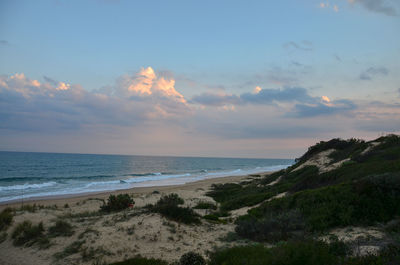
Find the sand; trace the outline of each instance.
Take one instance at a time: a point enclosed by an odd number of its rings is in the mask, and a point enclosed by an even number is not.
[[[213,223],[203,220],[201,225],[188,225],[180,224],[153,213],[143,213],[142,207],[150,203],[155,203],[163,194],[176,193],[185,200],[185,206],[194,206],[200,201],[214,201],[204,194],[211,188],[211,184],[246,181],[252,178],[251,176],[235,176],[210,179],[174,186],[135,188],[110,193],[115,194],[129,193],[133,196],[135,203],[134,208],[123,212],[99,216],[91,216],[84,212],[97,212],[103,200],[108,198],[110,192],[94,194],[88,194],[72,197],[39,198],[24,202],[24,205],[31,204],[41,205],[43,208],[34,212],[18,211],[14,217],[13,225],[7,229],[9,235],[5,241],[0,244],[0,264],[20,265],[29,264],[100,264],[120,261],[139,254],[149,258],[160,258],[171,262],[177,260],[183,254],[189,251],[194,251],[204,255],[216,248],[233,244],[220,239],[234,230],[233,220],[228,219],[227,224]],[[38,246],[26,247],[14,247],[10,238],[14,227],[25,220],[29,220],[36,224],[43,221],[45,228],[52,226],[59,217],[73,225],[75,233],[70,237],[59,237],[51,239],[52,245],[47,249],[39,250]],[[79,252],[63,258],[55,258],[54,255],[63,251],[74,242],[83,242]],[[0,205],[0,209],[10,206],[17,208],[21,207],[21,202],[13,202],[6,204]],[[71,218],[67,216],[80,213],[84,217],[78,218]],[[208,210],[197,210],[198,214],[205,215]],[[69,208],[64,208],[67,203]],[[240,213],[245,214],[246,210]]]

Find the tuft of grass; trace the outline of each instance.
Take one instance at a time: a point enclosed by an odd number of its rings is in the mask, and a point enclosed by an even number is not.
[[[78,253],[82,248],[82,245],[86,242],[84,241],[76,240],[78,241],[75,241],[69,245],[61,252],[55,253],[54,256],[57,260],[66,258],[67,257],[74,254]]]
[[[78,239],[82,239],[85,235],[89,234],[93,234],[97,236],[101,235],[100,234],[100,232],[89,227],[85,229],[85,231],[80,234],[79,233]]]
[[[0,243],[4,242],[7,238],[8,235],[7,232],[1,232],[0,235]]]
[[[7,206],[0,214],[0,231],[5,230],[10,226],[13,220],[13,209],[8,207]]]
[[[24,221],[24,222],[17,225],[14,230],[12,234],[13,244],[16,246],[31,246],[37,242],[40,248],[46,248],[50,246],[50,241],[44,233],[44,229],[42,221],[36,225],[32,225],[32,222],[28,221]]]
[[[72,236],[74,233],[72,226],[72,225],[65,221],[61,220],[57,220],[55,224],[49,228],[48,233],[49,231],[49,236],[52,237],[62,236],[67,237]]]

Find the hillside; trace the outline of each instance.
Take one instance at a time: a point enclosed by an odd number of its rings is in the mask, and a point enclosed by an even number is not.
[[[239,237],[258,242],[271,243],[309,239],[323,239],[327,241],[341,239],[347,241],[350,255],[376,254],[390,246],[392,248],[399,245],[400,215],[400,136],[390,135],[367,142],[355,139],[346,140],[334,139],[311,146],[305,154],[296,160],[295,165],[263,178],[256,178],[248,183],[215,185],[209,195],[219,202],[221,210],[244,215],[237,217],[235,232]]]

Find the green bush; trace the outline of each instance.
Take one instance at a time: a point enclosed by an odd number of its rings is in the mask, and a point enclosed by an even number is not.
[[[304,236],[304,232],[305,224],[302,216],[299,210],[291,210],[289,211],[276,214],[272,214],[268,215],[261,219],[258,219],[254,217],[242,217],[237,220],[237,225],[235,229],[236,232],[239,236],[257,241],[279,242],[279,241],[305,237]]]
[[[138,256],[121,262],[118,262],[110,264],[111,265],[168,265],[168,262],[158,259],[150,259]]]
[[[156,204],[156,207],[162,207],[173,206],[177,206],[183,204],[184,204],[184,200],[174,193],[168,195],[162,196]]]
[[[216,210],[217,208],[217,206],[213,203],[212,202],[200,201],[197,205],[192,208],[197,209],[209,209]]]
[[[147,205],[146,207],[151,211],[159,213],[165,217],[172,220],[179,222],[186,223],[184,224],[200,223],[199,215],[194,212],[191,208],[187,207],[183,207],[177,206],[184,203],[184,200],[176,194],[170,194],[160,198],[158,202],[154,205]]]
[[[28,246],[32,246],[33,244],[38,243],[40,247],[44,248],[49,245],[49,241],[47,237],[45,236],[44,231],[43,223],[41,221],[38,225],[34,225],[29,221],[24,221],[24,222],[17,225],[14,230],[12,234],[13,244],[16,246],[22,246],[20,245]]]
[[[307,229],[311,231],[322,231],[334,227],[352,225],[372,225],[377,222],[386,222],[394,218],[400,211],[400,173],[387,174],[368,177],[349,183],[347,183],[298,192],[280,199],[270,201],[250,210],[248,216],[242,217],[244,219],[250,216],[260,220],[267,218],[271,215],[275,215],[296,209],[300,210],[305,222]]]
[[[330,252],[329,244],[317,241],[294,241],[280,244],[272,248],[267,248],[262,245],[252,245],[229,248],[222,250],[218,250],[210,255],[210,260],[209,265],[222,265],[226,264],[233,265],[300,265],[304,264],[311,265],[318,265],[322,264],[327,265],[335,265],[339,263],[339,258]]]
[[[54,226],[50,227],[49,230],[49,234],[51,237],[64,236],[72,236],[74,233],[72,226],[67,222],[62,220],[57,220]]]
[[[9,225],[11,225],[13,218],[13,210],[11,208],[7,207],[0,213],[0,231],[7,229]]]
[[[126,209],[130,207],[134,203],[133,199],[128,195],[130,194],[118,194],[117,196],[113,195],[110,195],[108,199],[107,203],[101,206],[101,210],[107,212],[118,211]]]
[[[179,265],[205,265],[206,263],[205,259],[199,254],[191,251],[182,255],[179,261]]]

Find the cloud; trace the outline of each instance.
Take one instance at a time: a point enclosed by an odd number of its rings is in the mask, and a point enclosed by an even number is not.
[[[330,100],[327,96],[317,97],[310,96],[306,88],[296,87],[288,87],[281,89],[261,89],[258,85],[252,93],[243,93],[240,95],[234,95],[206,93],[193,97],[190,103],[199,104],[206,106],[221,107],[232,105],[241,106],[252,105],[273,106],[279,103],[288,103],[292,107],[285,115],[289,117],[301,118],[318,116],[343,114],[356,109],[357,108],[356,104],[349,100],[342,99],[336,100]]]
[[[240,99],[238,96],[234,95],[225,94],[221,93],[217,94],[213,93],[202,93],[202,94],[195,96],[191,99],[191,103],[195,103],[207,106],[219,106],[232,105],[236,105],[240,103]]]
[[[302,41],[301,43],[297,43],[293,41],[289,41],[289,42],[283,44],[283,47],[288,50],[290,51],[297,50],[307,51],[311,51],[313,50],[313,46],[311,42],[309,41]]]
[[[1,128],[27,131],[31,130],[42,131],[48,131],[64,129],[75,129],[87,126],[91,124],[104,124],[124,126],[130,126],[152,120],[169,120],[189,114],[190,110],[184,97],[174,87],[175,83],[174,79],[158,76],[152,68],[148,67],[133,75],[124,75],[117,80],[116,84],[105,89],[88,91],[77,85],[55,80],[45,76],[43,82],[26,77],[22,72],[9,76],[0,76],[0,117]]]
[[[338,12],[339,11],[339,7],[336,4],[332,5],[327,1],[326,2],[322,2],[319,4],[319,8],[326,9],[330,9],[334,11],[334,12]]]
[[[332,115],[347,113],[357,108],[356,104],[350,100],[340,99],[342,100],[331,101],[323,96],[321,102],[316,103],[312,104],[296,104],[293,112],[288,115],[293,116],[299,118],[306,118],[319,116]]]
[[[397,10],[392,6],[397,0],[392,1],[376,0],[347,0],[349,3],[353,5],[358,4],[362,6],[369,11],[383,14],[389,16],[397,16]],[[392,5],[386,3],[391,1]]]
[[[369,68],[360,74],[359,78],[362,80],[371,80],[375,77],[377,76],[384,75],[385,76],[389,74],[389,70],[387,68],[383,67],[371,67]]]

